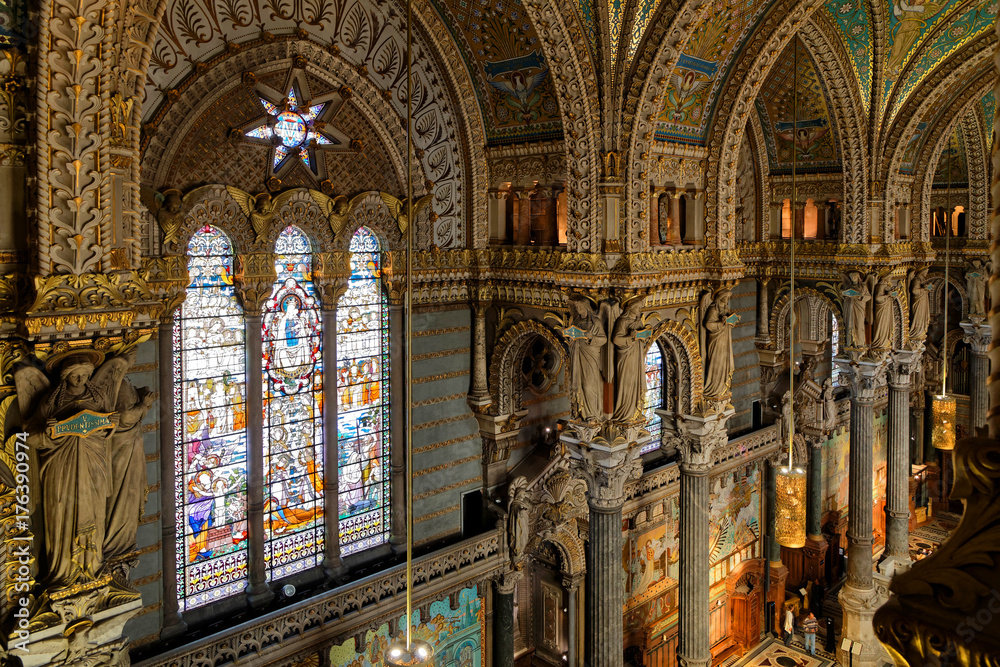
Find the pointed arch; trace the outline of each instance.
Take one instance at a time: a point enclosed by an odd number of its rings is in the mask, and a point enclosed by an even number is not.
[[[981,106],[978,102],[963,114],[962,127],[965,140],[969,181],[968,186],[968,239],[988,239],[990,168],[990,161],[987,155],[989,148],[979,111]]]

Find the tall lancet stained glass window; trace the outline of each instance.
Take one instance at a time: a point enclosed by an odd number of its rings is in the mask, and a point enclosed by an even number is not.
[[[298,228],[289,226],[277,238],[275,266],[277,276],[270,299],[265,303],[262,324],[264,435],[264,499],[265,561],[268,579],[279,579],[319,563],[323,551],[324,531],[323,498],[323,461],[321,317],[312,278],[312,249],[308,237]]]
[[[663,399],[662,375],[663,371],[663,360],[659,345],[654,341],[645,355],[646,393],[644,406],[646,419],[646,428],[652,437],[649,443],[642,448],[641,453],[646,453],[659,449],[661,442],[662,425],[660,416],[654,410],[662,407]]]
[[[236,298],[233,282],[232,246],[227,236],[218,229],[207,225],[193,235],[188,247],[189,286],[174,327],[176,523],[179,534],[176,545],[179,608],[184,611],[245,590],[247,575],[247,463],[244,324],[242,310]]]
[[[339,522],[341,553],[345,555],[375,546],[386,541],[389,529],[389,317],[386,299],[381,284],[380,245],[376,236],[367,228],[360,227],[350,241],[350,262],[351,274],[348,289],[338,304],[337,321],[337,353]]]

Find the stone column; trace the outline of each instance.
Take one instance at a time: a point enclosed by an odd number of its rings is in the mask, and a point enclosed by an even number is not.
[[[774,602],[775,608],[773,623],[775,629],[780,629],[782,620],[782,609],[785,598],[785,583],[788,574],[788,570],[781,560],[781,548],[776,538],[776,481],[777,457],[773,460],[768,460],[766,469],[767,479],[765,488],[766,502],[766,532],[765,555],[768,561],[770,584],[767,597],[769,601]]]
[[[922,382],[918,382],[917,386],[911,387],[910,402],[910,412],[912,420],[910,435],[911,435],[911,463],[920,465],[924,462],[924,435],[925,425],[924,421],[925,403],[925,397]]]
[[[187,626],[180,616],[178,603],[176,555],[174,550],[165,545],[175,545],[178,538],[175,517],[176,508],[175,503],[176,476],[175,465],[175,448],[183,445],[174,441],[175,432],[174,389],[173,312],[167,312],[161,319],[158,332],[159,410],[159,420],[161,511],[162,543],[161,562],[163,586],[163,627],[160,633],[161,640],[180,636],[186,632]]]
[[[578,576],[564,578],[563,583],[568,595],[568,644],[567,667],[577,667],[578,624],[577,611],[577,593],[579,588],[580,580]]]
[[[759,342],[770,341],[769,333],[769,293],[767,280],[757,280],[757,291],[756,337]]]
[[[823,536],[821,527],[822,519],[822,497],[823,437],[814,435],[808,438],[809,456],[807,486],[806,543],[803,548],[805,577],[808,581],[825,580],[826,572],[825,564],[828,544]]]
[[[487,214],[490,239],[494,239],[502,243],[508,240],[506,234],[506,198],[508,194],[507,190],[490,189],[488,192],[488,210]]]
[[[624,584],[622,576],[622,509],[625,502],[625,487],[628,481],[639,478],[642,470],[640,455],[642,429],[605,424],[602,429],[569,421],[560,436],[572,456],[574,469],[587,482],[590,537],[587,547],[588,553],[589,580],[586,590],[587,626],[584,662],[591,667],[621,667],[623,663],[623,622]]]
[[[889,411],[887,464],[886,541],[883,559],[879,566],[879,571],[888,576],[908,568],[910,563],[908,543],[909,535],[910,422],[909,403],[911,373],[919,367],[921,350],[898,350],[893,353],[892,365],[889,369]]]
[[[650,188],[650,208],[649,217],[650,223],[649,232],[649,244],[651,248],[662,245],[660,241],[660,230],[659,207],[660,197],[663,191],[663,189],[654,186]],[[666,220],[663,225],[667,225]]]
[[[969,383],[970,401],[970,436],[974,436],[977,428],[986,426],[986,416],[988,405],[988,395],[986,384],[990,371],[990,361],[988,355],[989,345],[992,339],[991,325],[966,321],[961,323],[964,334],[963,341],[970,345],[971,350]]]
[[[263,521],[264,495],[263,481],[264,470],[262,355],[262,309],[272,290],[276,277],[273,253],[249,253],[237,255],[237,293],[244,309],[246,366],[246,415],[248,526],[248,578],[247,595],[249,604],[255,608],[267,605],[275,596],[267,585],[264,556],[264,525]]]
[[[842,636],[862,645],[862,652],[852,657],[838,646],[837,658],[841,665],[852,664],[856,667],[876,667],[880,665],[880,645],[874,633],[872,619],[875,610],[881,603],[874,584],[872,556],[873,532],[872,512],[873,478],[874,404],[879,390],[886,382],[886,366],[884,361],[861,360],[838,357],[836,361],[842,367],[843,376],[851,385],[851,403],[849,477],[848,568],[846,581],[839,596],[843,612]]]
[[[323,491],[325,528],[324,556],[323,567],[328,578],[332,579],[344,573],[345,569],[341,560],[339,541],[339,464],[338,417],[338,397],[336,377],[337,341],[337,319],[336,302],[329,303],[324,299],[322,305],[322,331],[325,368],[329,369],[324,378],[323,389],[323,409],[324,487]]]
[[[513,667],[514,663],[514,594],[517,582],[521,579],[522,575],[521,571],[506,571],[496,577],[494,581],[492,666],[497,667]]]
[[[683,667],[711,667],[709,615],[710,609],[710,554],[709,550],[710,498],[709,475],[716,451],[728,442],[726,423],[735,410],[730,409],[725,412],[702,416],[683,416],[678,418],[678,426],[682,434],[679,446],[681,455],[680,476],[679,612],[679,634],[678,657]]]
[[[472,384],[467,400],[476,412],[478,408],[484,408],[492,402],[488,384],[486,337],[486,311],[489,303],[475,302],[471,304],[472,314]]]
[[[521,189],[514,191],[513,224],[514,241],[515,245],[530,245],[531,211],[532,202],[531,198],[534,191]]]
[[[680,207],[680,200],[684,195],[684,191],[676,191],[670,194],[670,212],[667,224],[666,241],[666,245],[679,245],[682,243],[680,235],[680,218],[681,214]]]

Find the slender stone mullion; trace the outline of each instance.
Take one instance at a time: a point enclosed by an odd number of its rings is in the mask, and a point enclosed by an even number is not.
[[[330,579],[344,573],[339,544],[339,483],[338,398],[336,377],[337,353],[337,312],[335,308],[326,308],[322,311],[324,368],[323,383],[323,409],[324,493],[325,539],[324,546],[324,571]]]
[[[689,667],[707,667],[711,664],[709,590],[710,586],[709,551],[710,496],[708,469],[693,468],[682,463],[680,482],[680,521],[682,528],[680,532],[679,631],[679,644],[678,653],[683,664]]]
[[[160,637],[165,639],[183,634],[187,627],[179,612],[179,602],[176,555],[177,524],[175,520],[176,508],[176,491],[175,452],[180,443],[175,443],[174,380],[173,319],[165,318],[160,321],[158,343],[159,399],[160,488],[161,508],[160,512],[162,533],[161,548],[163,591],[163,626]]]
[[[262,375],[262,314],[246,312],[245,320],[246,380],[247,425],[246,440],[247,444],[248,544],[249,581],[247,588],[248,600],[251,606],[258,607],[267,603],[275,596],[267,585],[264,552],[264,526],[263,522],[264,492],[263,392]]]
[[[406,439],[407,435],[406,384],[410,380],[406,375],[406,355],[410,353],[405,347],[405,309],[402,303],[394,303],[389,305],[390,335],[390,444],[390,496],[391,504],[390,545],[397,551],[405,550],[406,540],[406,505],[407,501],[406,486]]]

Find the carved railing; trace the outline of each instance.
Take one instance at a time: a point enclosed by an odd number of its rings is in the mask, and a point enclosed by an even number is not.
[[[293,642],[295,652],[361,631],[358,626],[368,625],[373,630],[389,617],[402,613],[406,589],[405,564],[399,564],[380,573],[360,580],[348,586],[322,594],[138,663],[135,667],[220,667],[231,664],[269,664],[288,651]],[[499,531],[495,530],[418,559],[413,562],[414,596],[417,604],[443,596],[453,589],[467,586],[468,582],[487,579],[501,564],[503,543]],[[338,623],[344,630],[331,630],[330,623]]]

